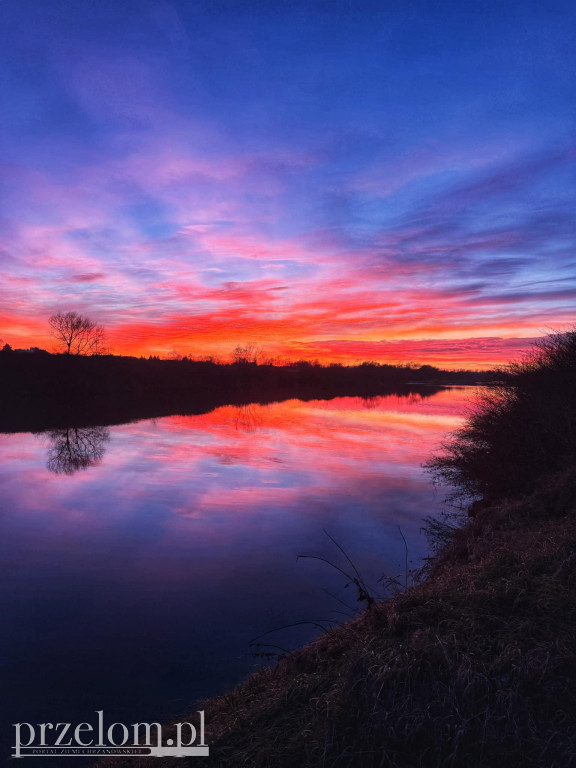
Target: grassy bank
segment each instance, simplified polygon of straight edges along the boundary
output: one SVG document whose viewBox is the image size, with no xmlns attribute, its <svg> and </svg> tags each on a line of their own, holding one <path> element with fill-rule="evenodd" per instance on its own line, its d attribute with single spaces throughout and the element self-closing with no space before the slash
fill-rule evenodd
<svg viewBox="0 0 576 768">
<path fill-rule="evenodd" d="M 507 372 L 503 386 L 483 400 L 471 420 L 429 465 L 438 476 L 451 481 L 461 498 L 473 502 L 468 517 L 449 537 L 419 583 L 394 598 L 369 608 L 357 619 L 330 632 L 219 698 L 204 702 L 211 758 L 190 758 L 189 765 L 273 767 L 313 766 L 458 767 L 538 766 L 552 768 L 576 765 L 576 342 L 575 332 L 550 338 L 529 360 Z M 187 759 L 163 759 L 162 765 L 187 765 Z M 129 759 L 125 765 L 146 766 L 150 760 Z M 103 765 L 124 766 L 121 760 L 109 760 Z"/>
</svg>

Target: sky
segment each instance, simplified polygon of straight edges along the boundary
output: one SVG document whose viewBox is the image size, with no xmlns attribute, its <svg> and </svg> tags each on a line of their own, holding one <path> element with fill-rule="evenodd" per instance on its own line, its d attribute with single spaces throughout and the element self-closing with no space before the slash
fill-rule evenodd
<svg viewBox="0 0 576 768">
<path fill-rule="evenodd" d="M 481 368 L 518 357 L 534 337 L 573 325 L 576 313 L 576 44 L 576 6 L 571 2 L 424 0 L 173 0 L 1 0 L 0 11 L 0 338 L 14 347 L 53 347 L 48 334 L 48 316 L 58 311 L 77 311 L 105 326 L 115 354 L 213 356 L 226 360 L 236 346 L 254 342 L 273 360 L 416 362 Z"/>
</svg>

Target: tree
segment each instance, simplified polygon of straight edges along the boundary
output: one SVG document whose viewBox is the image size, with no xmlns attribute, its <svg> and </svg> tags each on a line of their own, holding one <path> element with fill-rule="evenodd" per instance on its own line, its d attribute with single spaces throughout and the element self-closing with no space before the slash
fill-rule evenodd
<svg viewBox="0 0 576 768">
<path fill-rule="evenodd" d="M 249 364 L 247 363 L 257 364 L 262 361 L 263 353 L 258 344 L 249 341 L 245 346 L 239 345 L 234 349 L 232 354 L 233 362 L 239 364 Z"/>
<path fill-rule="evenodd" d="M 96 355 L 105 353 L 105 331 L 103 327 L 98 325 L 88 318 L 75 312 L 58 313 L 48 318 L 52 337 L 56 340 L 61 350 L 67 355 Z"/>
</svg>

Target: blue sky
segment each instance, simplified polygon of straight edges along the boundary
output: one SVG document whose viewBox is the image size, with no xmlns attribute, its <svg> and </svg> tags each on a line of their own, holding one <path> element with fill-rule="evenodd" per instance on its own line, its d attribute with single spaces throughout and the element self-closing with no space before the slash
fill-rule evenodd
<svg viewBox="0 0 576 768">
<path fill-rule="evenodd" d="M 571 3 L 421 2 L 115 2 L 3 0 L 0 5 L 1 159 L 0 260 L 5 281 L 0 300 L 0 336 L 14 345 L 48 344 L 46 318 L 57 309 L 83 311 L 106 325 L 117 352 L 226 355 L 237 343 L 254 340 L 275 356 L 354 360 L 368 358 L 487 364 L 520 351 L 526 339 L 573 322 L 576 299 L 575 219 L 574 215 L 576 98 L 575 9 Z"/>
</svg>

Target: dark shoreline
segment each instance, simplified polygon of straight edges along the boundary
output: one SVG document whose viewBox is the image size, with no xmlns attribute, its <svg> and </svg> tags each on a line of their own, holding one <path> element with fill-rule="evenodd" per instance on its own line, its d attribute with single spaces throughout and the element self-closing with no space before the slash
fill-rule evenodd
<svg viewBox="0 0 576 768">
<path fill-rule="evenodd" d="M 107 356 L 99 357 L 79 357 L 38 352 L 2 352 L 0 356 L 0 432 L 39 431 L 56 428 L 106 426 L 142 419 L 174 415 L 199 415 L 224 405 L 266 404 L 294 398 L 306 400 L 353 396 L 371 397 L 391 394 L 406 395 L 420 387 L 422 397 L 429 396 L 445 385 L 486 384 L 494 375 L 488 372 L 444 371 L 428 366 L 418 368 L 368 364 L 353 366 L 321 366 L 303 362 L 284 366 L 244 363 L 222 364 L 186 360 L 178 361 Z"/>
</svg>

